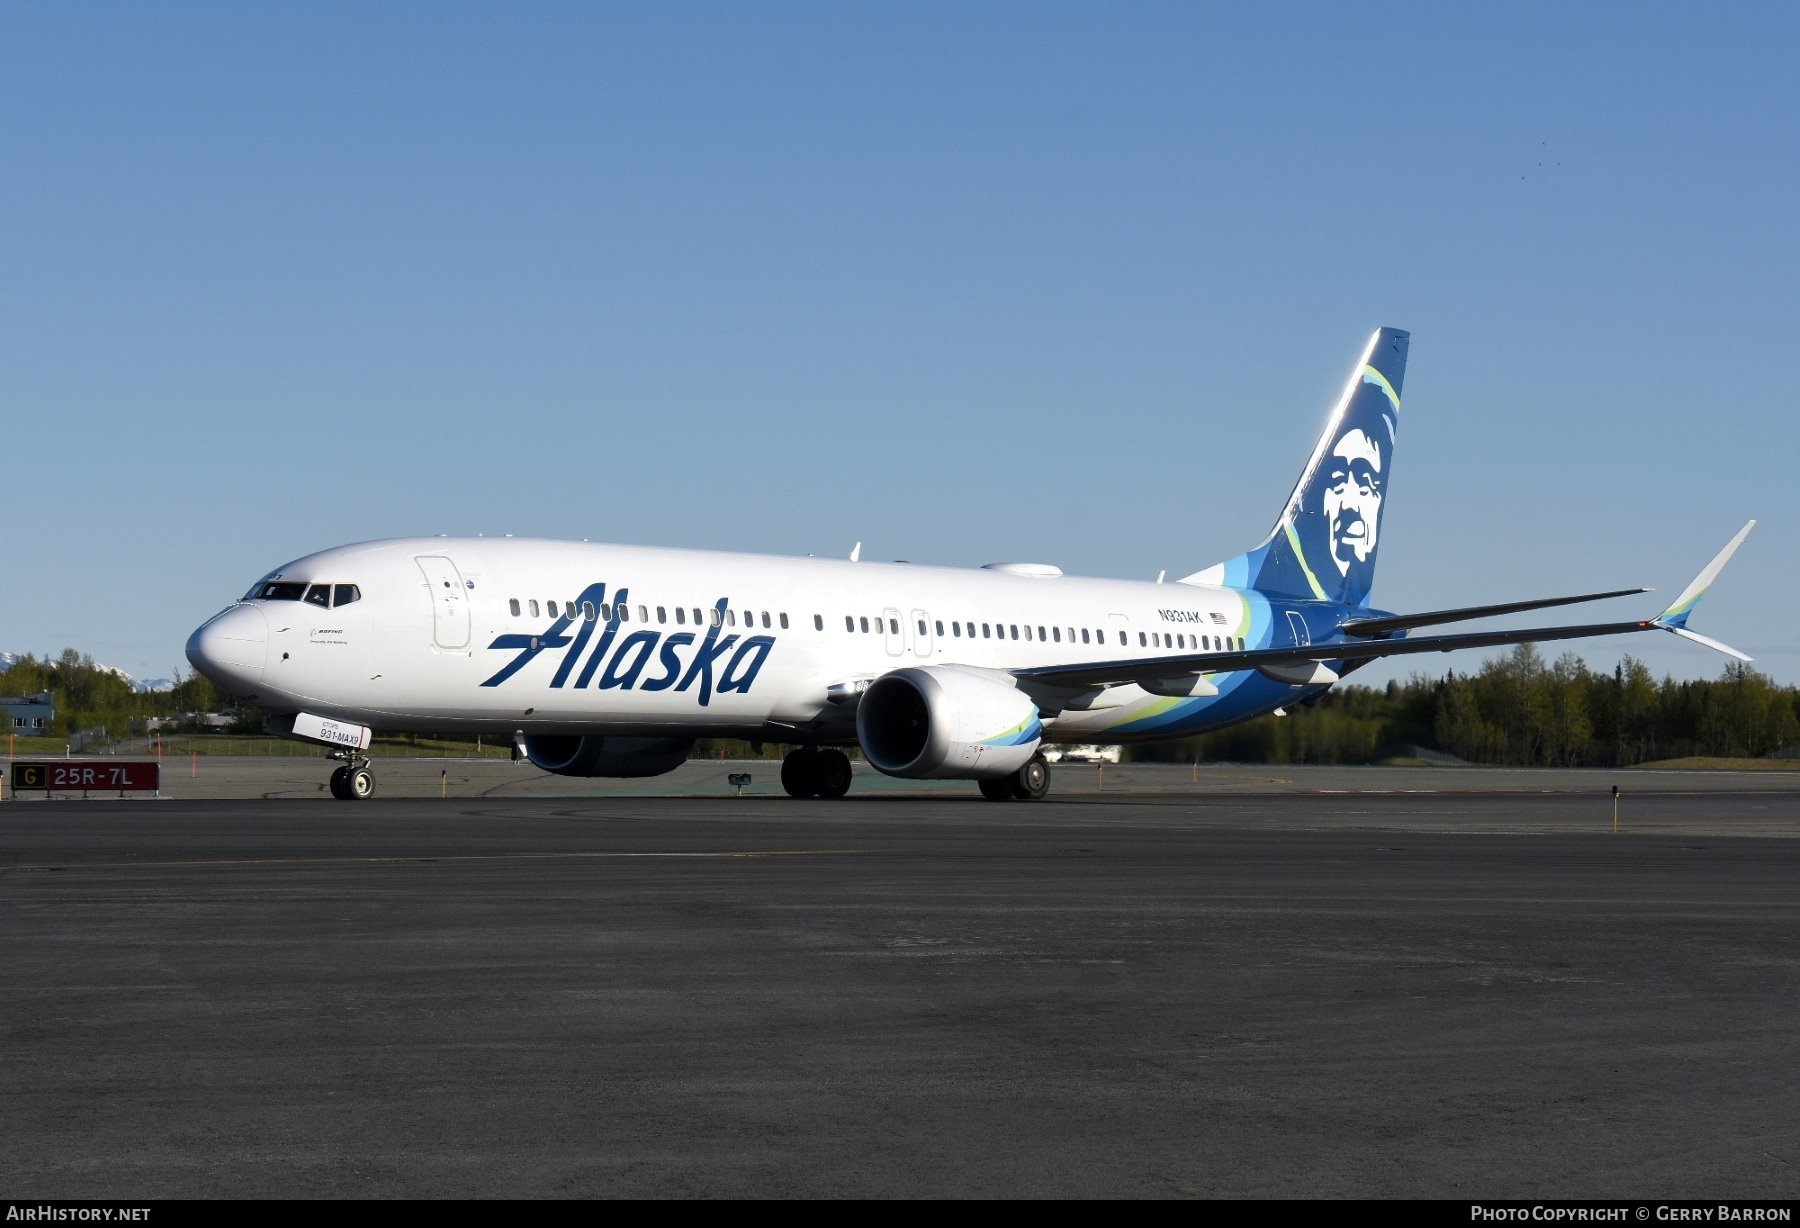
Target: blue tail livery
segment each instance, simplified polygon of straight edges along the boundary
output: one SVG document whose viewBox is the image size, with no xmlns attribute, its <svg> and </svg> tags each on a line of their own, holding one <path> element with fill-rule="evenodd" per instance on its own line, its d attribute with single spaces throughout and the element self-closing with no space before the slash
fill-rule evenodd
<svg viewBox="0 0 1800 1228">
<path fill-rule="evenodd" d="M 1366 606 L 1372 586 L 1380 541 L 1381 524 L 1392 468 L 1410 334 L 1386 327 L 1374 333 L 1268 538 L 1252 550 L 1180 581 L 1252 589 L 1271 596 Z"/>
</svg>

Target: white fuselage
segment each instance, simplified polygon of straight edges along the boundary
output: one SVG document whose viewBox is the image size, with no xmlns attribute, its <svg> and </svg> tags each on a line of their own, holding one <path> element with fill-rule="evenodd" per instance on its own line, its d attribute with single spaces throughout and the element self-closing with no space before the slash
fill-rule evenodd
<svg viewBox="0 0 1800 1228">
<path fill-rule="evenodd" d="M 294 561 L 194 633 L 188 654 L 209 676 L 270 713 L 308 712 L 389 730 L 708 736 L 854 742 L 851 698 L 870 680 L 904 665 L 952 665 L 998 671 L 1266 644 L 1275 621 L 1261 594 L 1222 587 L 1074 578 L 1044 567 L 1002 565 L 976 570 L 510 538 L 414 538 L 332 548 Z M 1176 734 L 1265 711 L 1295 694 L 1291 687 L 1258 687 L 1225 705 L 1226 694 L 1171 699 L 1128 685 L 1097 689 L 1044 718 L 1046 736 L 1058 741 L 1106 741 Z M 323 604 L 323 584 L 341 598 L 354 585 L 355 599 Z"/>
</svg>

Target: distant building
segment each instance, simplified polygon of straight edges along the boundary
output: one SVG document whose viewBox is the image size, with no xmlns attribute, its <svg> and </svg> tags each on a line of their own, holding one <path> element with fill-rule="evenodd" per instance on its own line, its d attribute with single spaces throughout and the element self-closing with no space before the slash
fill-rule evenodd
<svg viewBox="0 0 1800 1228">
<path fill-rule="evenodd" d="M 144 725 L 146 732 L 154 733 L 167 729 L 229 729 L 237 722 L 238 714 L 234 712 L 189 712 L 170 717 L 155 717 L 147 718 Z"/>
<path fill-rule="evenodd" d="M 0 697 L 0 719 L 4 719 L 4 729 L 10 733 L 49 736 L 54 726 L 54 698 L 52 692 L 43 692 L 32 696 L 20 697 Z"/>
</svg>

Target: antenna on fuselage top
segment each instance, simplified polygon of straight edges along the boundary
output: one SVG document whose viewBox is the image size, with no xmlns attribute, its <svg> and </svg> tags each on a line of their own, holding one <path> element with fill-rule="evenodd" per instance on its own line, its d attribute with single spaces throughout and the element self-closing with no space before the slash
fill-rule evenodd
<svg viewBox="0 0 1800 1228">
<path fill-rule="evenodd" d="M 862 542 L 858 541 L 853 548 L 849 556 L 849 561 L 854 563 L 859 561 Z"/>
<path fill-rule="evenodd" d="M 1166 569 L 1160 570 L 1156 579 L 1156 583 L 1160 585 L 1164 583 L 1164 579 L 1166 575 Z"/>
</svg>

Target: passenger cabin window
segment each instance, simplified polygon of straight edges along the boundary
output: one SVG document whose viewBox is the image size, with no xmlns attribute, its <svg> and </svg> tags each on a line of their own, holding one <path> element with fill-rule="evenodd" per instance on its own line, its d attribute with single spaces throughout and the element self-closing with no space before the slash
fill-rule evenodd
<svg viewBox="0 0 1800 1228">
<path fill-rule="evenodd" d="M 935 632 L 937 636 L 941 638 L 944 634 L 944 625 L 942 620 L 935 620 Z"/>
<path fill-rule="evenodd" d="M 648 614 L 648 610 L 647 606 L 640 604 L 637 611 L 638 615 L 638 621 L 646 623 L 649 621 Z"/>
<path fill-rule="evenodd" d="M 536 618 L 540 616 L 540 606 L 538 600 L 534 599 L 529 599 L 529 609 L 531 617 Z"/>
<path fill-rule="evenodd" d="M 822 631 L 824 623 L 823 617 L 819 614 L 815 614 L 814 618 L 815 628 L 816 631 Z"/>
<path fill-rule="evenodd" d="M 521 603 L 517 598 L 509 600 L 509 610 L 511 615 L 516 617 L 521 615 Z"/>
<path fill-rule="evenodd" d="M 1089 633 L 1088 629 L 1084 628 L 1081 631 L 1081 642 L 1085 644 L 1090 643 Z"/>
<path fill-rule="evenodd" d="M 676 622 L 680 625 L 685 625 L 686 621 L 686 609 L 678 606 L 675 611 Z"/>
<path fill-rule="evenodd" d="M 785 630 L 789 629 L 789 621 L 787 613 L 783 612 L 779 616 L 779 625 L 781 629 Z"/>
<path fill-rule="evenodd" d="M 588 622 L 592 622 L 596 621 L 598 612 L 594 602 L 590 600 L 581 602 L 581 609 L 583 618 Z"/>
<path fill-rule="evenodd" d="M 667 619 L 666 608 L 660 605 L 656 607 L 657 617 L 658 624 L 666 623 Z"/>
<path fill-rule="evenodd" d="M 558 603 L 555 601 L 546 601 L 546 607 L 548 615 L 553 618 L 558 617 Z"/>
<path fill-rule="evenodd" d="M 859 616 L 859 621 L 861 630 L 864 634 L 869 632 L 869 619 L 865 616 Z"/>
</svg>

